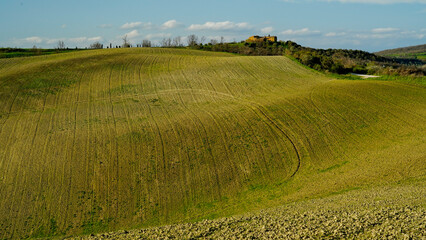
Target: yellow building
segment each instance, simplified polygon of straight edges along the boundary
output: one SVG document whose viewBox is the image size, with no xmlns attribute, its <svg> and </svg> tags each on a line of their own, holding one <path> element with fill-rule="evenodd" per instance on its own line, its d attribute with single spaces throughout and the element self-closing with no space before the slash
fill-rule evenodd
<svg viewBox="0 0 426 240">
<path fill-rule="evenodd" d="M 265 42 L 267 41 L 272 42 L 277 42 L 277 37 L 275 36 L 269 36 L 271 35 L 260 37 L 262 36 L 252 36 L 247 39 L 246 42 Z"/>
</svg>

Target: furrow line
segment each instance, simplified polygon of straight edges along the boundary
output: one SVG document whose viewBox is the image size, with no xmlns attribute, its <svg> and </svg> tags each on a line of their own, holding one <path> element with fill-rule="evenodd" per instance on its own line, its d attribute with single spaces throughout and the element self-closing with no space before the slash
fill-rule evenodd
<svg viewBox="0 0 426 240">
<path fill-rule="evenodd" d="M 315 134 L 314 135 L 315 137 L 324 136 L 326 137 L 321 137 L 321 140 L 316 144 L 325 143 L 323 147 L 319 148 L 318 151 L 314 148 L 311 149 L 311 153 L 318 156 L 323 153 L 326 156 L 319 159 L 328 159 L 331 157 L 335 157 L 331 155 L 335 152 L 331 147 L 331 142 L 327 137 L 327 136 L 318 124 L 311 115 L 307 113 L 309 108 L 305 106 L 303 97 L 297 104 L 295 100 L 291 101 L 287 101 L 287 104 L 297 110 L 298 110 L 299 114 L 296 115 L 301 118 L 300 122 L 306 121 L 306 125 L 310 126 L 314 126 L 314 128 L 307 129 L 309 130 L 313 130 Z M 312 138 L 310 134 L 309 139 L 311 139 Z"/>
<path fill-rule="evenodd" d="M 145 55 L 142 59 L 138 59 L 139 64 L 138 68 L 135 68 L 135 72 L 134 73 L 135 77 L 138 81 L 140 89 L 141 94 L 142 93 L 144 89 L 142 82 L 142 76 L 141 72 L 144 65 L 148 60 L 148 59 L 152 59 L 152 56 Z M 158 146 L 157 142 L 155 138 L 153 138 L 153 148 L 149 149 L 151 150 L 150 154 L 147 158 L 149 162 L 150 165 L 151 163 L 151 159 L 153 159 L 153 152 L 157 150 Z M 150 194 L 150 190 L 148 182 L 148 180 L 147 179 L 144 183 L 145 193 L 143 200 L 148 206 L 148 204 L 146 199 Z M 154 134 L 155 130 L 151 121 L 148 121 L 148 123 L 151 133 Z M 141 213 L 142 223 L 147 217 L 147 212 L 143 212 Z M 148 163 L 145 170 L 147 176 L 149 174 Z M 150 107 L 146 104 L 142 105 L 140 109 L 144 109 L 146 107 Z M 155 162 L 155 174 L 157 180 L 157 167 Z M 137 198 L 140 203 L 140 198 L 140 194 L 137 194 Z M 139 99 L 143 97 L 142 95 L 137 96 Z M 145 103 L 146 103 L 146 99 L 144 96 L 144 99 Z M 138 209 L 139 212 L 142 209 Z M 147 110 L 142 110 L 145 111 Z"/>
<path fill-rule="evenodd" d="M 300 154 L 294 142 L 285 131 L 283 131 L 280 127 L 269 115 L 264 112 L 267 110 L 262 109 L 263 107 L 259 105 L 255 107 L 262 116 L 273 125 L 276 129 L 282 133 L 291 144 L 296 154 L 297 158 L 297 166 L 295 171 L 291 174 L 290 178 L 294 177 L 297 172 L 299 171 L 301 164 L 301 159 Z"/>
<path fill-rule="evenodd" d="M 101 183 L 99 185 L 99 194 L 103 193 L 101 201 L 105 204 L 104 219 L 108 219 L 116 222 L 115 216 L 118 203 L 116 201 L 115 194 L 117 190 L 117 183 L 114 177 L 118 166 L 115 166 L 117 157 L 112 156 L 114 152 L 113 145 L 116 136 L 111 128 L 109 111 L 107 110 L 110 108 L 109 104 L 111 99 L 107 100 L 99 102 L 97 114 L 99 117 L 100 121 L 95 121 L 95 124 L 99 126 L 100 136 L 105 136 L 104 139 L 99 139 L 101 145 L 96 147 L 96 155 L 100 155 L 104 160 L 99 163 L 99 174 L 96 176 L 101 179 Z M 110 62 L 107 66 L 106 70 L 98 73 L 100 77 L 93 79 L 99 81 L 94 83 L 100 87 L 94 89 L 99 89 L 96 95 L 110 95 L 110 79 L 112 76 L 112 72 L 117 64 L 116 62 Z M 109 230 L 111 227 L 109 224 L 108 226 Z M 94 100 L 92 104 L 96 103 Z"/>
<path fill-rule="evenodd" d="M 237 61 L 241 69 L 254 80 L 258 80 L 259 81 L 260 79 L 264 80 L 264 78 L 259 78 L 252 72 L 257 72 L 253 70 L 255 69 L 251 67 L 247 67 L 242 64 L 242 61 Z M 264 90 L 266 92 L 264 93 L 271 92 L 271 90 L 266 88 L 266 84 L 256 84 L 256 88 L 257 87 Z M 251 60 L 251 57 L 248 57 L 243 59 L 246 60 L 245 64 L 247 64 L 247 61 Z M 253 92 L 251 93 L 255 94 L 257 93 Z"/>
<path fill-rule="evenodd" d="M 210 79 L 211 79 L 211 78 L 207 76 L 207 77 L 204 78 L 208 83 L 211 87 L 212 91 L 217 92 L 218 92 L 218 91 Z M 209 60 L 207 56 L 202 57 L 201 58 L 205 63 L 205 65 L 209 65 L 210 64 L 209 62 L 210 58 Z M 206 75 L 202 73 L 199 75 L 204 76 Z"/>
<path fill-rule="evenodd" d="M 237 124 L 237 128 L 244 134 L 246 129 L 248 129 L 248 131 L 256 140 L 256 146 L 260 147 L 261 157 L 263 159 L 264 165 L 258 168 L 264 181 L 270 179 L 270 169 L 266 161 L 262 146 L 258 140 L 257 135 L 254 131 L 251 124 L 249 123 L 245 117 L 235 114 L 236 110 L 236 107 L 233 108 L 229 105 L 227 105 L 228 110 L 227 115 L 230 116 L 235 119 L 235 122 Z M 242 147 L 245 157 L 246 155 L 245 159 L 250 163 L 250 158 L 247 152 L 246 147 Z M 241 122 L 246 122 L 247 126 L 240 125 Z M 240 144 L 242 141 L 246 141 L 246 139 L 243 139 L 243 136 L 241 136 Z M 251 163 L 251 166 L 254 166 L 256 164 Z M 257 162 L 258 166 L 260 166 L 259 162 L 255 160 Z M 239 161 L 242 162 L 243 158 Z M 246 181 L 247 179 L 248 181 L 248 175 L 247 177 Z"/>
<path fill-rule="evenodd" d="M 231 171 L 235 178 L 237 175 L 237 168 L 235 164 L 235 163 L 230 156 L 232 155 L 226 140 L 227 139 L 228 139 L 226 132 L 228 131 L 224 131 L 225 125 L 227 125 L 229 130 L 229 124 L 227 124 L 223 121 L 219 121 L 217 116 L 209 111 L 204 110 L 200 103 L 199 99 L 195 97 L 194 92 L 195 91 L 191 91 L 193 100 L 194 100 L 194 104 L 198 106 L 199 111 L 203 111 L 206 113 L 212 118 L 216 125 L 218 130 L 220 131 L 220 134 L 225 152 L 226 158 L 232 170 Z M 184 73 L 184 71 L 182 71 L 182 72 L 184 79 L 191 79 L 198 80 L 200 83 L 200 78 L 198 77 L 192 77 L 188 78 Z M 218 103 L 217 98 L 213 97 L 210 93 L 208 95 L 212 101 L 216 104 Z M 195 61 L 193 61 L 199 63 L 196 59 L 200 58 L 198 56 L 194 56 Z M 201 90 L 204 92 L 210 92 L 212 91 L 206 90 Z M 206 97 L 206 95 L 202 93 L 202 96 Z M 228 180 L 228 181 L 232 180 L 231 176 Z M 203 89 L 201 83 L 200 85 L 201 89 Z M 240 158 L 239 154 L 237 158 Z M 223 126 L 221 125 L 224 124 Z"/>
<path fill-rule="evenodd" d="M 273 144 L 273 148 L 275 148 L 277 153 L 279 153 L 279 147 L 280 145 L 276 138 L 275 138 L 275 134 L 278 136 L 279 138 L 279 134 L 278 134 L 274 133 L 274 127 L 269 124 L 263 120 L 261 119 L 263 118 L 254 108 L 250 107 L 246 108 L 248 109 L 256 115 L 254 116 L 258 116 L 260 120 L 268 126 L 268 131 L 275 144 Z M 267 151 L 261 142 L 260 138 L 256 133 L 252 126 L 248 121 L 247 119 L 243 118 L 244 120 L 251 129 L 254 134 L 256 138 L 256 146 L 260 146 L 261 156 L 266 167 L 268 163 L 266 159 L 265 152 L 267 152 Z M 258 168 L 261 172 L 263 179 L 264 175 L 262 171 L 262 168 Z M 288 152 L 287 148 L 285 146 L 284 149 Z M 271 147 L 271 149 L 271 154 L 273 151 Z M 266 135 L 262 137 L 266 138 Z M 290 157 L 290 153 L 288 156 Z M 256 162 L 258 162 L 257 159 Z M 260 163 L 257 164 L 260 165 Z"/>
<path fill-rule="evenodd" d="M 313 96 L 315 91 L 319 92 L 318 94 L 321 94 L 323 101 L 318 101 L 322 103 L 325 102 L 325 94 L 318 91 L 320 90 L 316 90 L 322 88 L 326 83 L 323 84 L 319 85 L 312 89 L 309 94 L 309 100 L 316 111 L 322 115 L 325 120 L 326 118 L 327 124 L 328 124 L 332 125 L 343 133 L 348 137 L 349 137 L 354 141 L 357 143 L 359 143 L 359 141 L 351 136 L 350 134 L 343 129 L 337 124 L 333 121 L 330 120 L 330 117 L 326 116 L 328 115 L 323 111 L 321 109 L 315 101 Z M 337 138 L 334 139 L 338 140 Z"/>
<path fill-rule="evenodd" d="M 75 162 L 78 162 L 76 155 L 77 150 L 75 150 L 79 148 L 76 145 L 77 131 L 78 131 L 77 127 L 78 121 L 78 109 L 79 103 L 75 104 L 75 105 L 73 117 L 74 119 L 74 130 L 73 134 L 72 151 L 70 165 L 70 185 L 68 185 L 70 190 L 69 193 L 68 199 L 72 199 L 72 194 L 74 194 L 73 190 L 73 186 L 75 187 L 79 187 L 73 185 L 77 184 L 71 184 L 72 181 L 73 183 L 73 177 L 72 172 L 73 166 Z M 81 79 L 78 83 L 76 98 L 77 103 L 80 99 L 81 91 L 81 83 L 83 79 L 83 75 Z M 78 180 L 77 178 L 74 182 L 75 182 L 79 181 Z"/>
<path fill-rule="evenodd" d="M 349 123 L 347 119 L 332 105 L 331 104 L 327 97 L 328 96 L 330 96 L 328 92 L 331 87 L 329 83 L 324 89 L 322 92 L 322 102 L 331 108 L 332 112 L 333 112 L 345 122 L 347 124 L 343 124 L 346 126 L 350 126 L 350 130 L 354 132 L 355 130 L 355 128 L 350 124 Z M 328 111 L 329 115 L 331 111 Z M 349 133 L 348 133 L 348 135 L 353 135 Z"/>
<path fill-rule="evenodd" d="M 197 105 L 199 110 L 204 112 L 212 118 L 217 128 L 220 132 L 220 134 L 222 142 L 222 146 L 224 147 L 225 153 L 226 158 L 228 162 L 231 162 L 232 161 L 230 157 L 231 155 L 228 147 L 226 143 L 227 142 L 225 138 L 225 133 L 222 128 L 221 126 L 216 119 L 213 114 L 212 115 L 209 111 L 205 111 L 199 104 L 199 102 L 198 98 L 195 97 L 194 92 L 195 91 L 191 91 L 191 96 L 195 105 Z M 183 77 L 183 79 L 188 79 L 186 80 L 192 79 L 196 79 L 198 78 L 188 77 L 183 70 L 181 73 Z M 217 102 L 218 101 L 214 98 L 211 99 L 215 102 Z M 188 87 L 192 89 L 193 89 L 191 85 L 190 83 Z M 184 59 L 188 61 L 188 59 L 186 58 Z M 185 81 L 187 82 L 189 83 L 189 81 Z M 191 64 L 190 62 L 188 65 Z"/>
<path fill-rule="evenodd" d="M 194 192 L 195 188 L 193 185 L 194 180 L 191 183 L 191 179 L 185 178 L 186 172 L 187 171 L 191 172 L 189 176 L 195 175 L 193 170 L 191 166 L 191 157 L 189 153 L 188 146 L 196 146 L 196 142 L 193 140 L 194 138 L 183 137 L 187 133 L 183 130 L 176 135 L 179 140 L 179 146 L 181 146 L 179 149 L 179 157 L 182 162 L 187 163 L 187 167 L 185 168 L 181 167 L 182 171 L 181 172 L 181 177 L 180 186 L 182 194 L 183 199 L 183 204 L 185 205 L 189 204 L 188 196 L 185 193 L 189 184 L 189 190 Z M 177 82 L 175 79 L 175 75 L 171 73 L 171 69 L 170 62 L 169 60 L 168 70 L 168 74 L 170 81 L 174 84 L 176 94 L 171 94 L 173 98 L 176 103 L 181 103 L 184 108 L 188 110 L 188 109 L 179 91 Z M 191 139 L 192 144 L 187 144 L 184 151 L 187 159 L 186 162 L 182 155 L 182 151 L 183 143 L 183 139 L 186 139 L 186 141 L 190 141 L 187 139 Z M 177 65 L 176 69 L 179 69 L 183 60 L 184 56 L 179 56 L 178 60 L 174 61 Z M 195 194 L 191 194 L 191 200 L 194 201 Z M 191 122 L 195 123 L 192 118 L 190 118 Z M 196 132 L 199 132 L 198 127 Z M 184 183 L 189 181 L 189 183 L 184 184 Z M 176 70 L 179 72 L 182 70 Z M 172 87 L 170 85 L 170 90 Z M 174 96 L 177 95 L 177 98 Z"/>
<path fill-rule="evenodd" d="M 32 154 L 34 150 L 34 146 L 36 137 L 39 130 L 41 118 L 44 112 L 48 95 L 50 94 L 46 93 L 43 100 L 42 110 L 40 113 L 36 122 L 34 133 L 31 138 L 31 142 L 30 147 L 27 154 L 23 155 L 23 159 L 19 162 L 17 170 L 18 168 L 23 177 L 19 177 L 21 178 L 16 177 L 16 182 L 12 185 L 16 186 L 20 186 L 17 183 L 18 179 L 20 179 L 24 184 L 26 181 L 28 176 L 27 175 L 27 171 L 26 166 L 22 167 L 23 163 L 26 162 L 25 159 L 26 158 Z M 18 217 L 14 218 L 11 222 L 12 222 L 13 228 L 12 236 L 16 234 L 19 219 L 22 219 Z M 23 203 L 24 201 L 24 197 L 19 198 L 21 202 L 17 205 L 19 206 L 16 215 L 20 216 L 19 215 L 22 210 Z M 14 194 L 13 192 L 12 196 L 16 196 L 16 193 L 19 188 L 20 187 L 15 187 Z M 16 202 L 13 202 L 15 203 L 11 205 L 11 210 L 13 210 Z M 13 198 L 16 199 L 16 197 Z"/>
<path fill-rule="evenodd" d="M 129 137 L 131 156 L 130 158 L 131 162 L 127 161 L 124 163 L 128 165 L 125 168 L 132 174 L 123 174 L 128 178 L 133 177 L 133 174 L 137 172 L 135 167 L 137 159 L 136 156 L 136 144 L 133 138 L 134 128 L 134 123 L 130 115 L 131 109 L 127 100 L 123 96 L 125 95 L 125 91 L 123 90 L 123 86 L 125 86 L 124 79 L 129 80 L 127 81 L 133 80 L 131 74 L 135 72 L 136 67 L 131 68 L 128 66 L 136 66 L 138 62 L 138 58 L 130 58 L 126 67 L 121 72 L 121 96 L 124 107 L 123 111 L 126 117 L 127 128 L 129 133 Z M 128 201 L 124 200 L 124 202 L 128 202 L 126 207 L 129 209 L 121 212 L 127 213 L 125 211 L 133 211 L 132 206 L 135 206 L 134 197 L 132 197 L 132 187 L 134 188 L 136 187 L 133 183 L 131 188 L 125 186 L 124 189 L 119 191 L 126 193 L 126 198 Z M 132 183 L 131 179 L 128 182 Z M 123 71 L 127 69 L 127 71 Z"/>
<path fill-rule="evenodd" d="M 12 128 L 11 128 L 12 130 L 8 137 L 8 139 L 6 142 L 4 153 L 4 155 L 1 159 L 0 157 L 0 170 L 2 167 L 5 163 L 4 163 L 6 160 L 6 154 L 7 150 L 9 147 L 11 140 L 14 135 L 17 125 L 18 122 L 24 112 L 23 111 L 18 113 L 17 119 L 14 123 Z M 5 122 L 3 124 L 2 122 L 2 127 L 0 133 L 0 137 L 3 130 L 4 124 L 5 126 L 8 118 L 9 120 L 9 115 L 8 115 Z M 5 174 L 9 166 L 6 166 L 4 170 L 5 170 Z M 28 102 L 29 97 L 27 94 L 26 99 L 25 103 L 27 100 Z"/>
<path fill-rule="evenodd" d="M 210 157 L 213 164 L 214 172 L 215 179 L 217 187 L 217 192 L 219 196 L 220 199 L 221 197 L 221 186 L 218 173 L 217 164 L 212 152 L 212 147 L 209 140 L 209 136 L 205 127 L 203 123 L 199 117 L 195 114 L 182 98 L 181 92 L 177 92 L 177 94 L 182 105 L 193 117 L 194 118 L 189 118 L 194 125 L 195 126 L 197 125 L 194 120 L 195 119 L 200 124 L 202 131 L 200 131 L 199 127 L 195 128 L 197 129 L 197 133 L 199 137 L 201 140 L 203 147 L 208 153 Z M 177 89 L 177 82 L 175 78 L 175 75 L 171 74 L 170 73 L 171 80 L 172 78 Z M 183 57 L 181 57 L 178 62 L 178 69 L 180 67 L 183 61 Z M 185 77 L 182 70 L 179 71 L 179 72 L 181 76 L 185 79 Z M 204 137 L 203 139 L 203 134 L 200 132 L 204 132 Z M 214 195 L 212 198 L 213 200 L 215 199 Z M 202 140 L 205 139 L 205 141 Z M 214 187 L 211 188 L 214 189 Z M 213 194 L 213 190 L 212 193 Z"/>
<path fill-rule="evenodd" d="M 367 89 L 366 92 L 367 92 L 372 96 L 381 101 L 379 102 L 381 103 L 392 106 L 393 108 L 398 110 L 404 112 L 404 114 L 408 115 L 411 117 L 409 119 L 413 118 L 417 118 L 416 122 L 426 122 L 426 118 L 412 111 L 410 111 L 405 108 L 385 99 L 378 94 L 374 91 Z M 412 123 L 410 123 L 393 113 L 385 109 L 389 109 L 388 105 L 387 107 L 380 108 L 396 118 L 405 123 L 404 126 L 408 125 L 410 126 L 412 130 L 416 130 L 418 128 L 414 128 Z M 399 111 L 394 111 L 397 112 Z"/>
<path fill-rule="evenodd" d="M 33 171 L 34 171 L 36 175 L 40 175 L 39 181 L 36 189 L 39 189 L 38 193 L 42 192 L 43 186 L 42 176 L 44 175 L 43 171 L 47 170 L 42 166 L 48 166 L 49 152 L 51 149 L 49 148 L 49 144 L 52 140 L 52 136 L 48 136 L 52 134 L 54 134 L 54 122 L 57 117 L 58 119 L 57 112 L 58 111 L 54 111 L 51 114 L 48 126 L 48 131 L 45 137 L 42 153 L 41 152 L 40 158 L 43 162 L 43 164 L 39 164 L 38 170 L 36 165 L 35 167 L 34 165 Z M 60 98 L 60 94 L 55 95 L 55 110 L 56 108 Z M 59 206 L 62 201 L 62 194 L 58 194 L 59 199 L 58 200 Z M 39 195 L 40 197 L 39 193 L 36 198 L 38 199 L 34 202 L 39 202 Z M 65 217 L 63 221 L 65 225 Z M 35 158 L 32 159 L 35 160 Z M 63 174 L 62 177 L 64 176 Z"/>
<path fill-rule="evenodd" d="M 73 162 L 75 159 L 75 147 L 77 127 L 77 108 L 78 102 L 75 106 L 75 110 L 73 112 L 72 110 L 74 106 L 69 108 L 68 115 L 65 119 L 74 119 L 74 127 L 73 131 L 67 131 L 67 140 L 65 146 L 65 151 L 66 155 L 62 171 L 65 176 L 69 176 L 68 179 L 64 178 L 63 183 L 64 188 L 66 189 L 65 192 L 67 204 L 65 206 L 62 206 L 65 217 L 65 219 L 73 219 L 67 216 L 71 216 L 74 211 L 71 210 L 70 207 L 72 204 L 72 197 L 71 197 L 73 193 L 72 189 L 73 181 Z M 85 72 L 83 72 L 80 77 L 79 84 L 83 79 Z M 78 87 L 77 91 L 77 95 L 76 100 L 78 101 L 80 92 Z M 43 184 L 41 177 L 39 184 Z M 69 142 L 68 139 L 73 139 Z M 68 174 L 65 173 L 68 171 Z"/>
<path fill-rule="evenodd" d="M 224 78 L 217 78 L 218 80 L 220 79 L 222 84 L 228 92 L 228 94 L 232 95 L 232 92 L 229 87 L 226 83 L 226 81 L 221 80 Z M 213 71 L 216 76 L 219 76 L 220 75 L 218 71 L 217 71 L 215 67 L 214 68 L 210 62 L 208 62 L 209 65 L 211 70 Z M 220 63 L 223 64 L 223 63 L 224 62 Z"/>
<path fill-rule="evenodd" d="M 5 124 L 9 118 L 10 115 L 12 111 L 13 106 L 20 92 L 19 88 L 14 95 L 11 102 L 8 112 L 6 113 L 2 116 L 0 114 L 0 120 L 2 120 L 2 122 L 0 124 L 1 128 L 0 129 L 0 136 L 3 130 L 3 128 Z M 6 117 L 3 119 L 2 119 L 5 114 Z"/>
<path fill-rule="evenodd" d="M 111 97 L 111 91 L 112 87 L 111 86 L 112 76 L 114 65 L 111 67 L 110 74 L 108 80 L 108 92 L 110 99 L 109 104 L 110 102 L 110 107 L 114 129 L 114 134 L 111 136 L 117 136 L 117 126 L 116 119 L 114 111 L 114 105 L 113 101 Z M 119 159 L 118 144 L 117 140 L 113 138 L 115 143 L 115 160 L 115 174 L 116 194 L 119 194 L 118 188 L 120 180 L 119 177 Z M 115 212 L 114 216 L 119 216 L 119 207 L 118 196 L 116 196 L 115 203 Z"/>
<path fill-rule="evenodd" d="M 334 127 L 334 128 L 343 133 L 345 137 L 349 138 L 354 142 L 358 144 L 359 144 L 359 140 L 355 138 L 350 134 L 347 132 L 337 124 L 328 117 L 315 102 L 313 95 L 315 90 L 319 89 L 320 87 L 324 86 L 325 83 L 322 84 L 317 86 L 313 88 L 312 89 L 309 94 L 309 100 L 311 104 L 318 113 L 327 121 L 325 125 L 323 126 L 330 125 Z M 332 147 L 337 147 L 341 150 L 339 152 L 343 155 L 344 155 L 347 160 L 349 157 L 346 152 L 341 146 L 340 144 L 336 144 Z M 337 139 L 337 134 L 332 134 L 329 136 L 333 136 L 335 140 L 335 142 L 339 142 L 342 140 L 338 138 Z"/>
<path fill-rule="evenodd" d="M 146 106 L 147 106 L 149 115 L 154 123 L 154 125 L 152 125 L 152 129 L 155 130 L 160 141 L 160 153 L 156 153 L 155 170 L 155 181 L 154 181 L 156 189 L 156 196 L 157 202 L 161 200 L 160 196 L 159 173 L 159 162 L 163 162 L 163 167 L 164 169 L 165 155 L 164 144 L 163 137 L 160 130 L 158 123 L 155 119 L 149 102 L 145 95 L 141 96 L 145 100 Z M 148 78 L 152 80 L 152 73 L 151 73 L 153 66 L 158 60 L 159 56 L 154 56 L 153 60 L 151 61 L 149 66 L 148 67 Z M 142 80 L 142 76 L 139 70 L 139 79 L 141 86 L 142 90 L 144 89 L 143 87 Z M 156 143 L 155 151 L 157 152 L 158 150 L 158 146 Z M 142 64 L 140 69 L 141 71 L 142 69 Z"/>
<path fill-rule="evenodd" d="M 97 195 L 96 195 L 94 179 L 96 175 L 95 170 L 95 162 L 97 161 L 96 156 L 93 156 L 93 151 L 91 151 L 92 147 L 95 152 L 96 148 L 91 143 L 91 139 L 96 138 L 96 136 L 93 132 L 93 127 L 90 121 L 91 121 L 93 114 L 92 91 L 93 79 L 97 76 L 95 69 L 92 69 L 91 73 L 94 75 L 88 77 L 89 80 L 88 84 L 89 92 L 88 90 L 87 119 L 87 140 L 86 138 L 87 145 L 88 157 L 86 160 L 86 175 L 87 179 L 86 182 L 87 188 L 91 190 L 91 195 L 90 203 L 91 201 L 90 207 L 92 212 L 96 209 L 96 203 Z M 91 212 L 91 222 L 97 222 L 94 218 L 95 213 L 92 213 Z M 88 176 L 91 171 L 91 182 Z"/>
<path fill-rule="evenodd" d="M 369 125 L 365 120 L 364 118 L 360 116 L 357 112 L 353 111 L 352 109 L 348 107 L 344 104 L 340 104 L 341 108 L 346 109 L 348 113 L 353 113 L 351 114 L 357 118 L 355 119 L 359 119 L 362 123 L 363 124 L 367 126 Z M 351 126 L 352 130 L 355 132 L 358 130 L 353 127 L 353 124 L 349 124 L 349 122 L 346 118 L 348 118 L 339 113 L 342 111 L 336 110 L 336 108 L 332 106 L 333 102 L 337 102 L 335 101 L 328 101 L 329 104 L 336 114 L 340 115 L 343 120 L 348 124 L 345 124 Z M 381 134 L 376 131 L 378 130 L 371 129 L 371 133 L 375 133 L 374 134 L 370 134 L 370 136 L 380 136 Z M 328 86 L 325 90 L 324 94 L 326 95 L 324 96 L 331 96 L 328 92 L 332 86 Z M 354 117 L 351 117 L 351 121 L 354 122 Z M 389 137 L 383 136 L 385 138 L 389 140 Z"/>
<path fill-rule="evenodd" d="M 250 101 L 242 99 L 237 97 L 234 97 L 231 95 L 228 96 L 231 97 L 242 102 L 247 106 L 256 110 L 256 109 L 260 112 L 262 116 L 268 120 L 276 130 L 283 134 L 284 137 L 291 143 L 292 147 L 296 154 L 297 160 L 297 165 L 296 170 L 291 174 L 290 178 L 294 176 L 299 170 L 301 165 L 301 159 L 300 154 L 297 148 L 295 143 L 284 130 L 282 130 L 276 122 L 268 115 L 260 104 Z"/>
<path fill-rule="evenodd" d="M 179 135 L 178 131 L 174 125 L 170 120 L 170 114 L 161 102 L 160 101 L 160 106 L 162 114 L 167 122 L 168 123 L 166 126 L 170 127 L 177 142 L 179 142 Z M 171 197 L 168 195 L 166 195 L 165 205 L 170 205 L 165 207 L 164 206 L 163 210 L 165 214 L 165 220 L 168 221 L 169 215 L 169 209 L 171 208 L 170 204 L 172 203 L 170 199 Z M 162 75 L 158 77 L 158 81 L 162 80 L 162 86 L 169 89 L 172 89 L 172 85 L 168 78 L 167 80 L 164 75 Z M 164 173 L 169 172 L 170 168 L 167 167 L 166 156 L 165 152 L 166 150 L 164 144 L 163 146 L 163 169 Z M 170 75 L 170 63 L 173 57 L 174 56 L 170 55 L 167 58 L 167 74 Z M 160 97 L 158 94 L 158 87 L 155 87 L 154 90 L 157 95 L 158 99 Z M 178 154 L 180 159 L 181 159 L 181 151 L 179 148 Z M 165 174 L 163 179 L 165 182 L 169 182 L 168 181 Z M 170 173 L 166 175 L 170 178 L 174 177 L 170 175 L 168 175 L 172 173 Z M 156 82 L 152 77 L 151 78 L 151 82 Z M 171 94 L 172 98 L 175 99 L 174 94 Z M 164 187 L 168 188 L 171 186 L 165 186 Z M 167 136 L 166 134 L 165 137 Z"/>
<path fill-rule="evenodd" d="M 224 131 L 224 127 L 219 123 L 220 121 L 209 111 L 207 111 L 203 109 L 197 104 L 199 106 L 199 110 L 210 116 L 210 117 L 213 121 L 216 127 L 220 133 L 220 138 L 222 141 L 222 146 L 224 147 L 225 153 L 225 159 L 232 165 L 234 165 L 232 172 L 234 172 L 231 174 L 235 175 L 236 173 L 235 169 L 236 169 L 235 165 L 230 156 L 232 156 L 231 155 L 228 144 L 227 143 L 226 131 Z M 231 176 L 227 176 L 229 177 L 228 180 L 232 180 Z"/>
<path fill-rule="evenodd" d="M 146 103 L 148 107 L 149 113 L 151 117 L 154 122 L 161 144 L 161 160 L 159 161 L 158 158 L 159 154 L 157 154 L 157 164 L 160 162 L 164 165 L 162 166 L 164 170 L 166 169 L 165 156 L 165 146 L 164 137 L 162 133 L 161 132 L 158 122 L 155 118 L 153 114 L 152 109 L 148 101 L 149 100 L 145 98 Z M 153 67 L 158 60 L 158 56 L 157 55 L 151 63 L 148 69 L 148 77 L 151 81 L 151 82 L 154 86 L 153 90 L 156 92 L 157 90 L 156 84 L 152 76 Z M 157 177 L 157 192 L 158 190 L 157 198 L 160 202 L 160 196 L 161 196 L 159 192 L 160 191 L 160 187 L 158 181 L 158 175 Z M 163 179 L 165 179 L 165 171 L 163 171 Z M 157 174 L 158 172 L 158 164 L 157 166 Z"/>
</svg>

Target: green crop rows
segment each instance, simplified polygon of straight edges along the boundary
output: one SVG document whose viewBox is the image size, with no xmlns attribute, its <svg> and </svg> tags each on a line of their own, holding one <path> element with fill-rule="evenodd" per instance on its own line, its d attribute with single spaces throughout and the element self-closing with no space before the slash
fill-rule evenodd
<svg viewBox="0 0 426 240">
<path fill-rule="evenodd" d="M 361 186 L 374 185 L 420 176 L 425 173 L 426 133 L 426 92 L 424 86 L 391 81 L 337 80 L 304 68 L 285 57 L 252 57 L 178 49 L 141 48 L 84 51 L 24 58 L 0 59 L 0 238 L 45 237 L 63 235 L 75 235 L 228 216 L 311 197 L 320 196 Z"/>
</svg>

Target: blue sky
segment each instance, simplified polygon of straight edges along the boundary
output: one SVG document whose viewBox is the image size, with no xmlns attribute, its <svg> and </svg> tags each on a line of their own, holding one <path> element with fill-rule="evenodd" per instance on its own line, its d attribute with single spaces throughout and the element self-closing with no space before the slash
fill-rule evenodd
<svg viewBox="0 0 426 240">
<path fill-rule="evenodd" d="M 60 39 L 69 47 L 85 47 L 96 41 L 106 44 L 120 45 L 122 36 L 127 35 L 131 43 L 136 44 L 147 38 L 157 44 L 162 38 L 181 36 L 185 42 L 185 36 L 192 34 L 205 37 L 207 43 L 211 39 L 218 39 L 222 36 L 228 41 L 241 41 L 252 35 L 270 34 L 278 36 L 278 40 L 292 40 L 302 45 L 317 48 L 336 48 L 359 49 L 372 52 L 386 49 L 426 43 L 426 0 L 227 0 L 183 0 L 179 1 L 167 0 L 74 0 L 70 1 L 60 0 L 0 0 L 0 47 L 55 47 Z"/>
</svg>

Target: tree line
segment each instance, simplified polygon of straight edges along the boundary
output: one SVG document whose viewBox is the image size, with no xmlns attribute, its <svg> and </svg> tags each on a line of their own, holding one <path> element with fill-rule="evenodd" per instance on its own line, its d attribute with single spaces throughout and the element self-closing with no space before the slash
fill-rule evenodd
<svg viewBox="0 0 426 240">
<path fill-rule="evenodd" d="M 421 77 L 426 75 L 426 67 L 421 60 L 413 59 L 399 59 L 379 56 L 365 51 L 358 50 L 336 49 L 319 49 L 304 47 L 292 41 L 284 41 L 272 42 L 268 41 L 253 43 L 243 41 L 239 42 L 198 44 L 190 48 L 211 51 L 225 52 L 253 56 L 261 56 L 284 55 L 296 60 L 302 64 L 316 70 L 329 73 L 346 74 L 351 73 L 388 75 L 413 76 Z"/>
<path fill-rule="evenodd" d="M 252 56 L 263 56 L 284 55 L 296 60 L 304 65 L 319 71 L 341 74 L 353 73 L 366 74 L 396 75 L 409 76 L 426 76 L 426 67 L 421 60 L 411 59 L 392 58 L 380 56 L 367 52 L 359 50 L 335 49 L 318 49 L 305 47 L 291 41 L 284 41 L 272 42 L 268 41 L 258 42 L 225 42 L 224 37 L 220 37 L 220 40 L 212 39 L 206 43 L 206 38 L 192 34 L 184 38 L 179 36 L 172 38 L 170 37 L 162 39 L 159 44 L 155 44 L 150 40 L 145 39 L 135 45 L 131 43 L 126 34 L 122 39 L 122 44 L 113 46 L 111 43 L 105 47 L 108 48 L 153 47 L 168 47 L 179 48 L 186 47 L 193 49 L 208 51 L 224 52 Z M 65 45 L 64 41 L 59 41 L 55 49 L 58 51 L 70 50 Z M 89 49 L 100 49 L 105 48 L 103 44 L 99 42 L 95 42 L 89 45 Z M 41 52 L 34 46 L 33 51 L 39 53 Z"/>
</svg>

